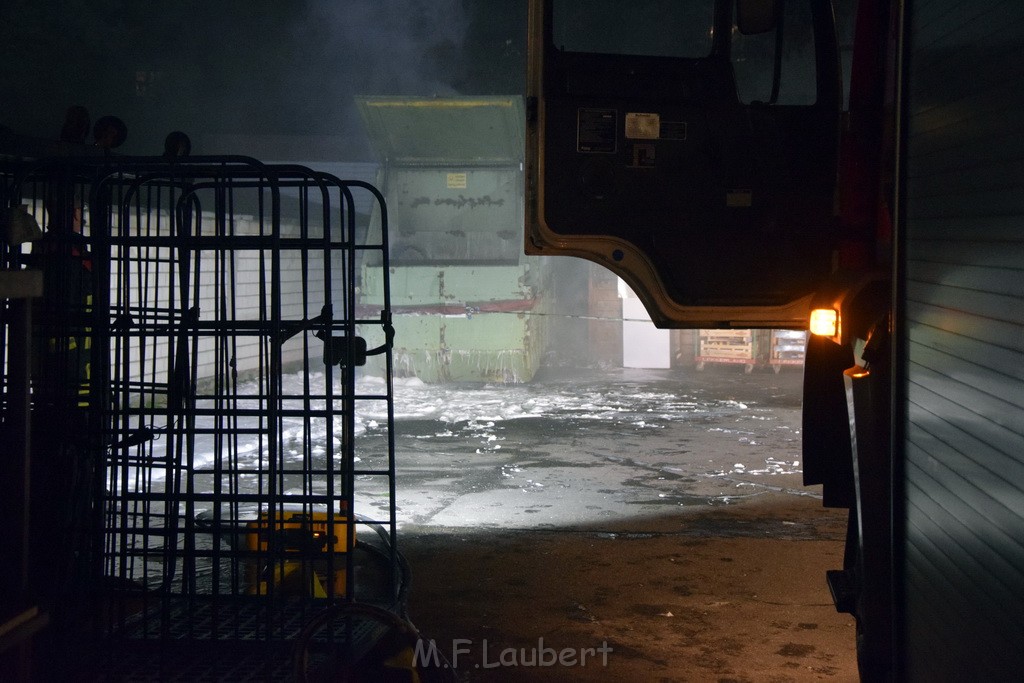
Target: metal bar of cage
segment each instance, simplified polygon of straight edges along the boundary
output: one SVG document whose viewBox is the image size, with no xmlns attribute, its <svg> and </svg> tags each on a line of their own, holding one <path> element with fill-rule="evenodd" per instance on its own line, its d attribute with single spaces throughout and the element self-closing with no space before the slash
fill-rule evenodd
<svg viewBox="0 0 1024 683">
<path fill-rule="evenodd" d="M 182 655 L 230 645 L 240 646 L 260 676 L 278 666 L 289 641 L 326 603 L 360 601 L 404 613 L 404 581 L 396 535 L 390 300 L 368 312 L 357 299 L 360 272 L 377 267 L 388 278 L 387 236 L 372 244 L 359 239 L 354 193 L 362 193 L 386 215 L 381 194 L 374 187 L 291 165 L 268 165 L 243 157 L 196 157 L 172 162 L 148 158 L 66 159 L 28 164 L 11 185 L 17 198 L 73 181 L 72 205 L 89 216 L 78 237 L 91 257 L 92 283 L 80 330 L 91 344 L 85 444 L 94 466 L 85 472 L 88 515 L 78 521 L 74 554 L 85 559 L 66 580 L 94 598 L 86 619 L 69 619 L 72 628 L 86 628 L 107 656 L 104 665 L 138 677 L 146 669 L 156 677 L 191 677 L 209 658 Z M 384 453 L 360 451 L 363 412 L 385 427 Z M 382 353 L 386 367 L 383 389 L 360 389 L 366 354 Z M 364 514 L 365 501 L 383 497 L 387 505 Z M 357 483 L 375 488 L 372 499 L 357 496 Z M 241 675 L 247 664 L 230 661 L 234 675 Z"/>
</svg>

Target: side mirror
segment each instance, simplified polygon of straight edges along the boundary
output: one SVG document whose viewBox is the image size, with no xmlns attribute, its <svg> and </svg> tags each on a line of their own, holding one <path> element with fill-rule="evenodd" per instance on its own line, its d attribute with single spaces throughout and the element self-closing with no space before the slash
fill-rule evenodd
<svg viewBox="0 0 1024 683">
<path fill-rule="evenodd" d="M 753 35 L 762 34 L 775 29 L 778 19 L 779 0 L 736 0 L 736 24 L 739 31 L 744 35 Z"/>
</svg>

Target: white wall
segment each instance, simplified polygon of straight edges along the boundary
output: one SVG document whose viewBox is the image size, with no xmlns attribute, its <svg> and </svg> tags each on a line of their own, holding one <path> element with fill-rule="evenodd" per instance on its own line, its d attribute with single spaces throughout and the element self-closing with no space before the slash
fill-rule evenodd
<svg viewBox="0 0 1024 683">
<path fill-rule="evenodd" d="M 656 328 L 641 301 L 627 284 L 620 279 L 618 288 L 622 301 L 623 321 L 622 325 L 623 345 L 623 367 L 634 368 L 650 368 L 654 369 L 669 368 L 671 364 L 670 331 Z"/>
</svg>

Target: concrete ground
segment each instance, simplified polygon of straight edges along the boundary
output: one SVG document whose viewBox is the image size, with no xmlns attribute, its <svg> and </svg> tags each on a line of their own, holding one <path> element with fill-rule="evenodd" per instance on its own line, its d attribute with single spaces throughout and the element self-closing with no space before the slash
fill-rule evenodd
<svg viewBox="0 0 1024 683">
<path fill-rule="evenodd" d="M 585 373 L 548 373 L 529 386 L 512 389 L 398 387 L 413 402 L 439 401 L 444 418 L 398 416 L 399 544 L 412 569 L 408 615 L 463 681 L 671 681 L 760 682 L 857 680 L 853 618 L 835 612 L 824 578 L 825 569 L 841 568 L 846 512 L 821 508 L 819 489 L 802 487 L 800 460 L 800 372 L 711 366 L 702 372 L 621 370 Z"/>
</svg>

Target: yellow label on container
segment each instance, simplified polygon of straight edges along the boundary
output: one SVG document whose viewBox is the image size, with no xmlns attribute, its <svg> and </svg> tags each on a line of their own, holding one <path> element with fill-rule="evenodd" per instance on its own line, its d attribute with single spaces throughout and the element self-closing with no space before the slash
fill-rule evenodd
<svg viewBox="0 0 1024 683">
<path fill-rule="evenodd" d="M 447 173 L 447 189 L 467 189 L 467 173 L 464 172 L 460 173 Z"/>
</svg>

